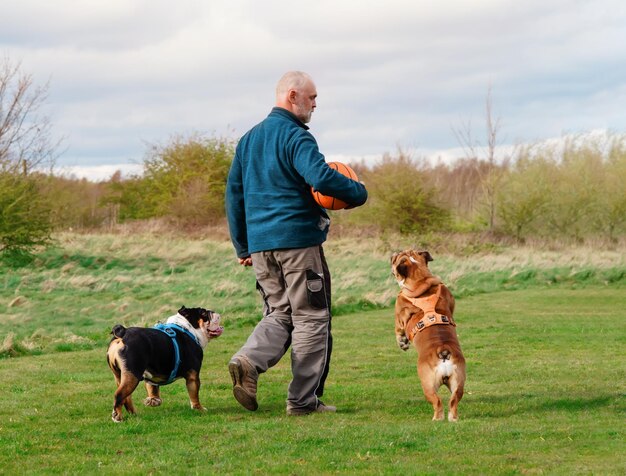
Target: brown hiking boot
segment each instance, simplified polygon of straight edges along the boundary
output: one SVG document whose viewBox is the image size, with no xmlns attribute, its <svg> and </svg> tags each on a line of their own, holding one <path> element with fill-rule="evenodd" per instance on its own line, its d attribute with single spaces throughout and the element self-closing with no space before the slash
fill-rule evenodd
<svg viewBox="0 0 626 476">
<path fill-rule="evenodd" d="M 242 406 L 248 410 L 253 411 L 257 410 L 258 406 L 256 398 L 258 373 L 254 367 L 245 356 L 237 356 L 232 358 L 228 365 L 229 372 L 233 381 L 233 393 L 235 398 Z"/>
<path fill-rule="evenodd" d="M 313 410 L 304 408 L 287 408 L 287 416 L 302 416 L 307 415 L 313 413 L 319 413 L 336 412 L 337 410 L 336 406 L 326 405 L 322 401 L 318 401 L 318 405 L 316 409 Z"/>
</svg>

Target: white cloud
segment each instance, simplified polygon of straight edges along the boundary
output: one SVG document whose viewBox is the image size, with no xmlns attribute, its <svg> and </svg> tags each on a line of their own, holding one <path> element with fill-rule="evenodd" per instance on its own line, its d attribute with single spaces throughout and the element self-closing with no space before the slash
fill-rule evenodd
<svg viewBox="0 0 626 476">
<path fill-rule="evenodd" d="M 140 175 L 143 173 L 143 167 L 137 164 L 119 163 L 121 164 L 109 165 L 85 166 L 66 166 L 55 169 L 55 175 L 70 178 L 85 179 L 96 182 L 109 180 L 115 173 L 120 172 L 123 178 Z"/>
<path fill-rule="evenodd" d="M 326 156 L 379 156 L 400 146 L 429 152 L 459 147 L 451 129 L 471 120 L 479 137 L 483 132 L 486 90 L 492 86 L 494 112 L 502 118 L 502 136 L 510 143 L 558 137 L 565 132 L 597 129 L 625 130 L 626 118 L 622 112 L 626 91 L 626 4 L 616 0 L 567 0 L 541 1 L 485 0 L 475 1 L 393 0 L 378 2 L 320 0 L 298 8 L 288 0 L 184 0 L 174 3 L 161 0 L 87 0 L 83 2 L 24 0 L 3 5 L 0 20 L 0 52 L 4 52 L 42 83 L 50 80 L 50 109 L 56 132 L 66 137 L 67 152 L 59 159 L 60 165 L 116 165 L 141 160 L 147 143 L 160 142 L 175 134 L 194 131 L 242 134 L 267 114 L 272 106 L 274 83 L 286 69 L 303 69 L 314 75 L 319 93 L 318 107 L 311 126 Z"/>
</svg>

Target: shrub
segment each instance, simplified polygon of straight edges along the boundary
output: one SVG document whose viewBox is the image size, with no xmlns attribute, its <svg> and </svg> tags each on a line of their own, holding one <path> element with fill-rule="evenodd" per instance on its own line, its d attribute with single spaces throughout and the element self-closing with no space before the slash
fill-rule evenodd
<svg viewBox="0 0 626 476">
<path fill-rule="evenodd" d="M 227 176 L 234 152 L 234 142 L 228 139 L 208 138 L 196 134 L 188 138 L 178 136 L 165 146 L 151 145 L 144 162 L 144 175 L 112 185 L 108 201 L 120 204 L 120 219 L 142 219 L 160 217 L 166 217 L 183 226 L 195 226 L 215 223 L 224 217 L 224 195 Z"/>
<path fill-rule="evenodd" d="M 437 191 L 426 182 L 424 171 L 420 170 L 414 161 L 401 152 L 397 157 L 385 156 L 382 161 L 370 170 L 365 170 L 362 174 L 362 178 L 368 189 L 369 194 L 368 203 L 363 207 L 354 212 L 354 220 L 364 223 L 374 224 L 383 232 L 391 231 L 407 234 L 447 228 L 450 223 L 450 212 L 439 204 Z"/>
<path fill-rule="evenodd" d="M 501 185 L 497 193 L 496 203 L 497 213 L 500 223 L 500 228 L 506 233 L 513 236 L 517 241 L 522 241 L 527 233 L 531 232 L 533 226 L 545 212 L 549 204 L 550 186 L 546 172 L 551 165 L 541 159 L 530 160 L 526 158 L 522 158 L 513 165 L 511 170 L 503 175 Z"/>
<path fill-rule="evenodd" d="M 18 257 L 30 253 L 34 247 L 48 244 L 51 240 L 50 209 L 40 191 L 38 185 L 39 176 L 15 174 L 5 172 L 0 174 L 0 251 L 6 256 Z"/>
</svg>

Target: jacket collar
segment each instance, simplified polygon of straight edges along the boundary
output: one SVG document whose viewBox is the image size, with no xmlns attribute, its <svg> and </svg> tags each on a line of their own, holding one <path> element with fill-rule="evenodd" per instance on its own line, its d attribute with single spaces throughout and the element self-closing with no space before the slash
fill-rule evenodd
<svg viewBox="0 0 626 476">
<path fill-rule="evenodd" d="M 273 107 L 272 111 L 270 112 L 270 116 L 274 116 L 277 115 L 288 119 L 294 122 L 299 126 L 308 131 L 309 127 L 297 118 L 294 114 L 287 110 L 283 108 L 275 106 L 277 107 Z"/>
</svg>

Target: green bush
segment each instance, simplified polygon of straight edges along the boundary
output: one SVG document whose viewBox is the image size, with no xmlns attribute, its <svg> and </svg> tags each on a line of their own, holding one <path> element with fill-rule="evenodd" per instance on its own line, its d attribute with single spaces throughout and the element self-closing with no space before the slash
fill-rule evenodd
<svg viewBox="0 0 626 476">
<path fill-rule="evenodd" d="M 120 207 L 120 219 L 139 219 L 167 217 L 181 226 L 199 226 L 214 223 L 224 217 L 224 193 L 228 173 L 234 152 L 234 142 L 228 139 L 208 138 L 196 135 L 187 138 L 178 136 L 165 146 L 152 145 L 144 161 L 144 175 L 111 185 L 111 192 L 107 198 L 108 203 L 118 203 Z"/>
<path fill-rule="evenodd" d="M 409 234 L 448 229 L 451 222 L 451 213 L 440 204 L 437 191 L 425 178 L 426 174 L 408 157 L 401 153 L 397 157 L 385 156 L 381 162 L 370 169 L 365 169 L 361 175 L 369 193 L 368 203 L 360 209 L 355 210 L 353 220 L 365 224 L 373 224 L 383 232 L 398 232 L 402 234 Z"/>
<path fill-rule="evenodd" d="M 530 160 L 525 157 L 516 162 L 508 173 L 504 174 L 500 188 L 497 192 L 497 213 L 502 231 L 518 240 L 523 241 L 524 237 L 533 231 L 533 227 L 539 220 L 549 206 L 550 192 L 551 183 L 546 172 L 551 166 L 543 159 Z"/>
<path fill-rule="evenodd" d="M 24 175 L 5 172 L 0 174 L 0 251 L 5 259 L 14 259 L 26 256 L 37 246 L 49 244 L 51 237 L 50 209 L 44 197 L 40 192 L 38 183 L 41 177 L 34 175 Z"/>
</svg>

